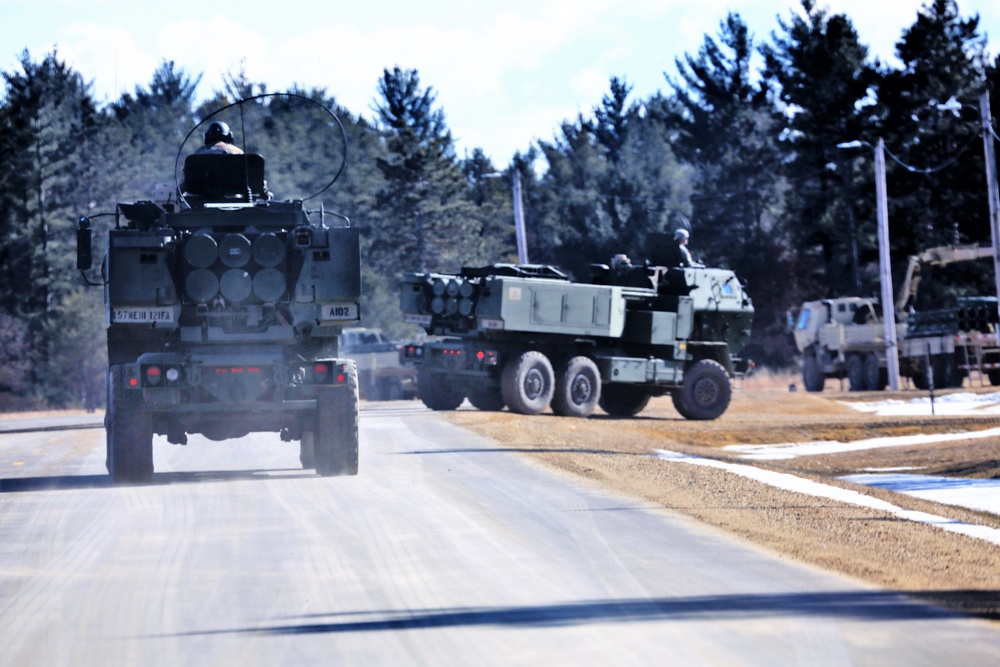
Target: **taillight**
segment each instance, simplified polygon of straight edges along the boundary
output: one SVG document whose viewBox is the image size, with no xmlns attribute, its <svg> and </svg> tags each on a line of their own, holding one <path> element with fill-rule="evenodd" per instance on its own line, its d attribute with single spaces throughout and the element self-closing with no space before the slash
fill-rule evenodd
<svg viewBox="0 0 1000 667">
<path fill-rule="evenodd" d="M 147 384 L 154 386 L 159 384 L 161 380 L 161 369 L 157 366 L 149 366 L 146 370 L 146 380 Z"/>
</svg>

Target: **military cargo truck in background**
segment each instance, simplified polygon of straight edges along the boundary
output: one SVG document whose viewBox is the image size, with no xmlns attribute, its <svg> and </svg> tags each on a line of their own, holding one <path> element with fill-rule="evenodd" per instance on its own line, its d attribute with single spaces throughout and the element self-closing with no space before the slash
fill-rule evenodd
<svg viewBox="0 0 1000 667">
<path fill-rule="evenodd" d="M 978 371 L 990 379 L 991 384 L 1000 386 L 1000 348 L 997 344 L 996 329 L 998 318 L 996 298 L 987 297 L 960 297 L 953 308 L 918 311 L 913 310 L 923 265 L 940 265 L 991 257 L 993 248 L 974 246 L 946 246 L 931 249 L 910 257 L 907 270 L 895 304 L 897 351 L 901 376 L 910 379 L 917 389 L 959 387 L 972 370 Z M 828 378 L 847 378 L 850 391 L 883 390 L 887 385 L 886 338 L 881 306 L 876 298 L 842 297 L 805 302 L 790 317 L 796 346 L 802 354 L 802 376 L 805 389 L 812 392 L 822 391 Z"/>
<path fill-rule="evenodd" d="M 360 396 L 366 400 L 379 401 L 413 399 L 417 395 L 416 370 L 412 364 L 404 364 L 401 352 L 403 347 L 401 343 L 389 340 L 380 329 L 374 328 L 353 327 L 344 329 L 340 337 L 340 353 L 356 362 L 357 367 Z"/>
<path fill-rule="evenodd" d="M 310 211 L 301 200 L 273 200 L 264 181 L 264 158 L 257 154 L 195 153 L 185 158 L 182 185 L 159 187 L 153 200 L 117 204 L 101 270 L 106 300 L 108 360 L 107 469 L 115 482 L 146 482 L 153 474 L 152 436 L 162 435 L 173 444 L 186 444 L 189 433 L 220 441 L 258 432 L 279 432 L 283 441 L 299 441 L 301 464 L 323 475 L 356 475 L 358 466 L 358 389 L 355 362 L 338 354 L 337 343 L 342 326 L 358 322 L 361 289 L 359 233 L 341 217 L 329 226 L 320 206 Z M 81 218 L 78 234 L 78 267 L 85 272 L 92 267 L 91 218 Z M 346 134 L 335 115 L 321 106 L 340 130 L 344 159 L 327 188 L 336 181 L 346 164 Z M 211 131 L 229 133 L 228 126 L 212 120 L 214 114 L 202 122 Z M 318 103 L 292 94 L 304 106 Z"/>
<path fill-rule="evenodd" d="M 651 243 L 652 260 L 635 266 L 625 256 L 617 256 L 610 265 L 594 265 L 590 282 L 576 282 L 552 266 L 499 264 L 481 268 L 463 268 L 459 274 L 408 273 L 405 279 L 400 300 L 406 321 L 422 326 L 429 335 L 443 337 L 432 343 L 405 346 L 404 353 L 418 368 L 418 389 L 421 400 L 434 411 L 456 409 L 466 397 L 477 409 L 536 414 L 550 408 L 558 415 L 586 417 L 598 406 L 611 415 L 630 416 L 640 413 L 651 397 L 670 394 L 677 411 L 687 419 L 714 420 L 726 411 L 731 397 L 731 378 L 746 372 L 747 362 L 735 356 L 749 338 L 753 312 L 752 302 L 734 272 L 715 268 L 682 268 L 655 263 L 674 242 L 660 234 Z"/>
</svg>

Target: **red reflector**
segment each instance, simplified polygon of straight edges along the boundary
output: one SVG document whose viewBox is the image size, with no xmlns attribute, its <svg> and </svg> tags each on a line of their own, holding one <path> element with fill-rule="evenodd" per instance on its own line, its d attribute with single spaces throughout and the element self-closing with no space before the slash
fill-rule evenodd
<svg viewBox="0 0 1000 667">
<path fill-rule="evenodd" d="M 215 368 L 215 373 L 218 374 L 227 374 L 228 370 L 224 368 Z"/>
<path fill-rule="evenodd" d="M 249 367 L 251 368 L 247 368 L 247 372 L 250 373 L 260 373 L 260 368 L 256 367 Z"/>
<path fill-rule="evenodd" d="M 130 377 L 128 381 L 130 386 L 134 387 L 138 385 L 139 383 L 138 379 L 134 377 Z"/>
<path fill-rule="evenodd" d="M 233 368 L 232 367 L 231 372 L 235 374 L 244 372 L 244 369 L 242 368 Z"/>
<path fill-rule="evenodd" d="M 484 360 L 486 355 L 484 351 L 478 351 L 477 354 L 477 358 L 480 360 Z"/>
<path fill-rule="evenodd" d="M 336 381 L 339 385 L 340 384 L 344 383 L 346 379 L 346 376 L 342 374 L 338 374 L 336 377 Z"/>
</svg>

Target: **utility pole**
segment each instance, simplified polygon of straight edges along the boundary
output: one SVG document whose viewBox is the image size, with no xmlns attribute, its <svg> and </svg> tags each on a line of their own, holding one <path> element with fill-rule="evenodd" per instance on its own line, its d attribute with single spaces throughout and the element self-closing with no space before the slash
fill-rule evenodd
<svg viewBox="0 0 1000 667">
<path fill-rule="evenodd" d="M 886 343 L 887 374 L 890 387 L 893 391 L 899 391 L 899 364 L 896 331 L 895 308 L 892 280 L 889 245 L 886 177 L 884 140 L 880 138 L 875 150 L 876 189 L 878 222 L 878 234 L 880 253 L 880 275 L 882 310 Z"/>
<path fill-rule="evenodd" d="M 998 180 L 992 128 L 992 118 L 988 91 L 984 91 L 980 97 L 980 113 L 984 145 L 985 159 L 985 166 L 988 194 L 991 235 L 993 248 L 995 277 L 995 284 L 998 297 L 998 313 L 1000 313 L 1000 194 L 998 194 Z M 997 336 L 1000 344 L 1000 329 L 998 329 Z"/>
<path fill-rule="evenodd" d="M 514 215 L 518 260 L 518 264 L 526 264 L 529 262 L 526 244 L 526 237 L 524 220 L 523 203 L 520 174 L 516 164 L 513 170 L 513 199 Z"/>
</svg>

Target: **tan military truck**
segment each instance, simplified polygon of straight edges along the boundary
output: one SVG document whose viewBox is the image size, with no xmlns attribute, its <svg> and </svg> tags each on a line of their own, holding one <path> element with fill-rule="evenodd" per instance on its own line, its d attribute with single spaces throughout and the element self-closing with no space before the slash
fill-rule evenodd
<svg viewBox="0 0 1000 667">
<path fill-rule="evenodd" d="M 993 248 L 973 246 L 947 246 L 930 249 L 909 258 L 908 268 L 895 305 L 897 346 L 901 377 L 909 378 L 917 389 L 959 387 L 971 369 L 989 377 L 992 385 L 1000 385 L 1000 349 L 997 345 L 996 326 L 998 320 L 996 299 L 987 297 L 959 297 L 957 307 L 916 313 L 912 310 L 923 265 L 940 265 L 991 257 Z M 806 391 L 821 392 L 827 378 L 847 378 L 851 391 L 882 390 L 887 385 L 885 328 L 878 299 L 859 297 L 841 297 L 806 302 L 790 314 L 790 322 L 797 348 L 802 354 L 802 378 Z"/>
</svg>

